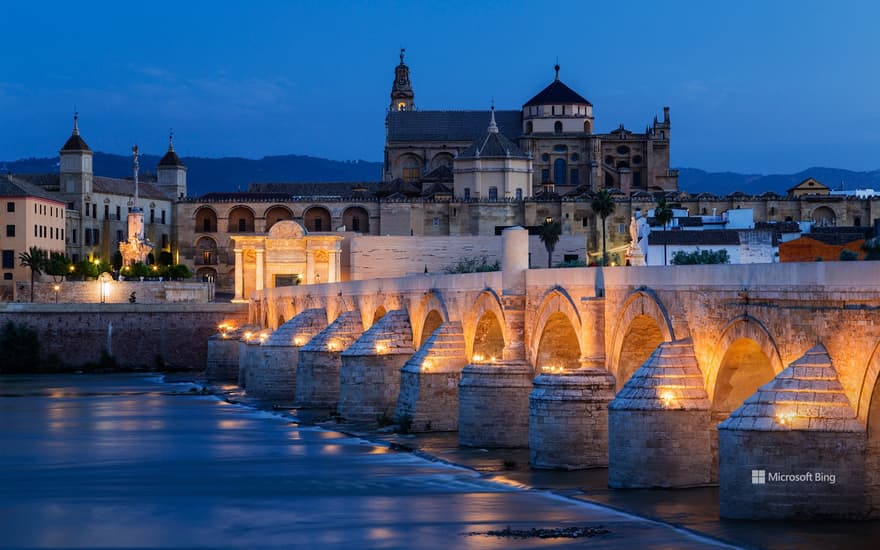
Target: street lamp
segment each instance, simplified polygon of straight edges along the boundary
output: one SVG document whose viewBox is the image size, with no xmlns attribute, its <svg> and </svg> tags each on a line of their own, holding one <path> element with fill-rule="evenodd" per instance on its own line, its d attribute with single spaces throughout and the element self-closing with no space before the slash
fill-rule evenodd
<svg viewBox="0 0 880 550">
<path fill-rule="evenodd" d="M 60 285 L 56 284 L 53 287 L 53 288 L 55 295 L 55 302 L 57 305 L 58 301 L 58 296 L 60 289 Z"/>
</svg>

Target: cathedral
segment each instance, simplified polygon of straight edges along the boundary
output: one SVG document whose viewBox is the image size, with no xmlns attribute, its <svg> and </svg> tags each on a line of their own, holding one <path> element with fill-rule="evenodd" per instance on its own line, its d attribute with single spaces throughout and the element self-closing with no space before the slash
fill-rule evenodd
<svg viewBox="0 0 880 550">
<path fill-rule="evenodd" d="M 515 189 L 490 197 L 471 187 L 456 185 L 456 198 L 503 199 L 530 197 L 550 186 L 560 195 L 577 194 L 584 190 L 617 189 L 627 195 L 636 191 L 676 191 L 678 187 L 678 172 L 670 169 L 670 148 L 671 126 L 668 106 L 664 107 L 662 121 L 655 117 L 642 134 L 633 132 L 621 126 L 607 134 L 596 133 L 593 104 L 560 80 L 560 66 L 555 65 L 555 79 L 536 95 L 524 103 L 521 110 L 493 110 L 493 120 L 499 135 L 517 148 L 503 151 L 505 158 L 521 153 L 531 159 L 531 172 L 528 185 L 517 193 Z M 452 169 L 456 176 L 464 173 L 455 167 L 455 161 L 486 131 L 488 120 L 486 111 L 438 111 L 417 109 L 413 84 L 401 50 L 391 91 L 391 101 L 386 120 L 386 140 L 384 160 L 384 181 L 401 180 L 415 182 L 443 168 Z"/>
</svg>

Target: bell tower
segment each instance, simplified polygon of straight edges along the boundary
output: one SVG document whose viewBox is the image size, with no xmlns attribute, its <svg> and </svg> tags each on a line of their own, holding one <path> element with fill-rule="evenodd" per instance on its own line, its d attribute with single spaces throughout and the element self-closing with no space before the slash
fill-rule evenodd
<svg viewBox="0 0 880 550">
<path fill-rule="evenodd" d="M 390 111 L 408 111 L 415 110 L 414 95 L 409 74 L 409 68 L 404 62 L 405 49 L 401 47 L 400 54 L 400 63 L 395 69 L 395 78 L 392 86 Z"/>
<path fill-rule="evenodd" d="M 92 167 L 93 153 L 80 134 L 78 126 L 78 113 L 74 114 L 73 132 L 60 151 L 60 178 L 61 192 L 71 194 L 90 194 L 92 190 L 93 169 Z"/>
</svg>

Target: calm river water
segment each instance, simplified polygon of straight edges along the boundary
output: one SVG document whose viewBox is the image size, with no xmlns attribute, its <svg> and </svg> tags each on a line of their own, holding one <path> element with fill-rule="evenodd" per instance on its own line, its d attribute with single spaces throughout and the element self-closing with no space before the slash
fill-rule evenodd
<svg viewBox="0 0 880 550">
<path fill-rule="evenodd" d="M 631 548 L 707 548 L 715 543 L 674 528 L 590 504 L 484 479 L 471 471 L 434 462 L 334 432 L 295 425 L 285 418 L 189 392 L 190 384 L 164 384 L 159 376 L 115 375 L 0 377 L 0 547 L 150 547 L 453 548 Z M 605 527 L 610 533 L 586 539 L 515 539 L 465 534 L 507 528 Z"/>
</svg>

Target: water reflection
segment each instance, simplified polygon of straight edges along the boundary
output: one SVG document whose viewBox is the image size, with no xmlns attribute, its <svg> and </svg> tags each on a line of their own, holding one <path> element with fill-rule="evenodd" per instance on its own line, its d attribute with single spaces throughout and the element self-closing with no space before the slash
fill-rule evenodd
<svg viewBox="0 0 880 550">
<path fill-rule="evenodd" d="M 529 548 L 548 546 L 559 548 L 669 545 L 681 548 L 703 548 L 709 544 L 664 526 L 643 522 L 611 511 L 487 481 L 468 470 L 431 462 L 336 433 L 295 425 L 275 415 L 217 402 L 212 397 L 176 394 L 154 380 L 133 376 L 52 377 L 52 392 L 41 391 L 42 378 L 3 378 L 3 393 L 18 397 L 0 397 L 0 504 L 0 546 L 144 546 L 161 547 L 224 546 L 306 548 Z M 460 536 L 467 531 L 496 529 L 600 524 L 610 528 L 613 534 L 590 540 L 518 540 Z"/>
</svg>

